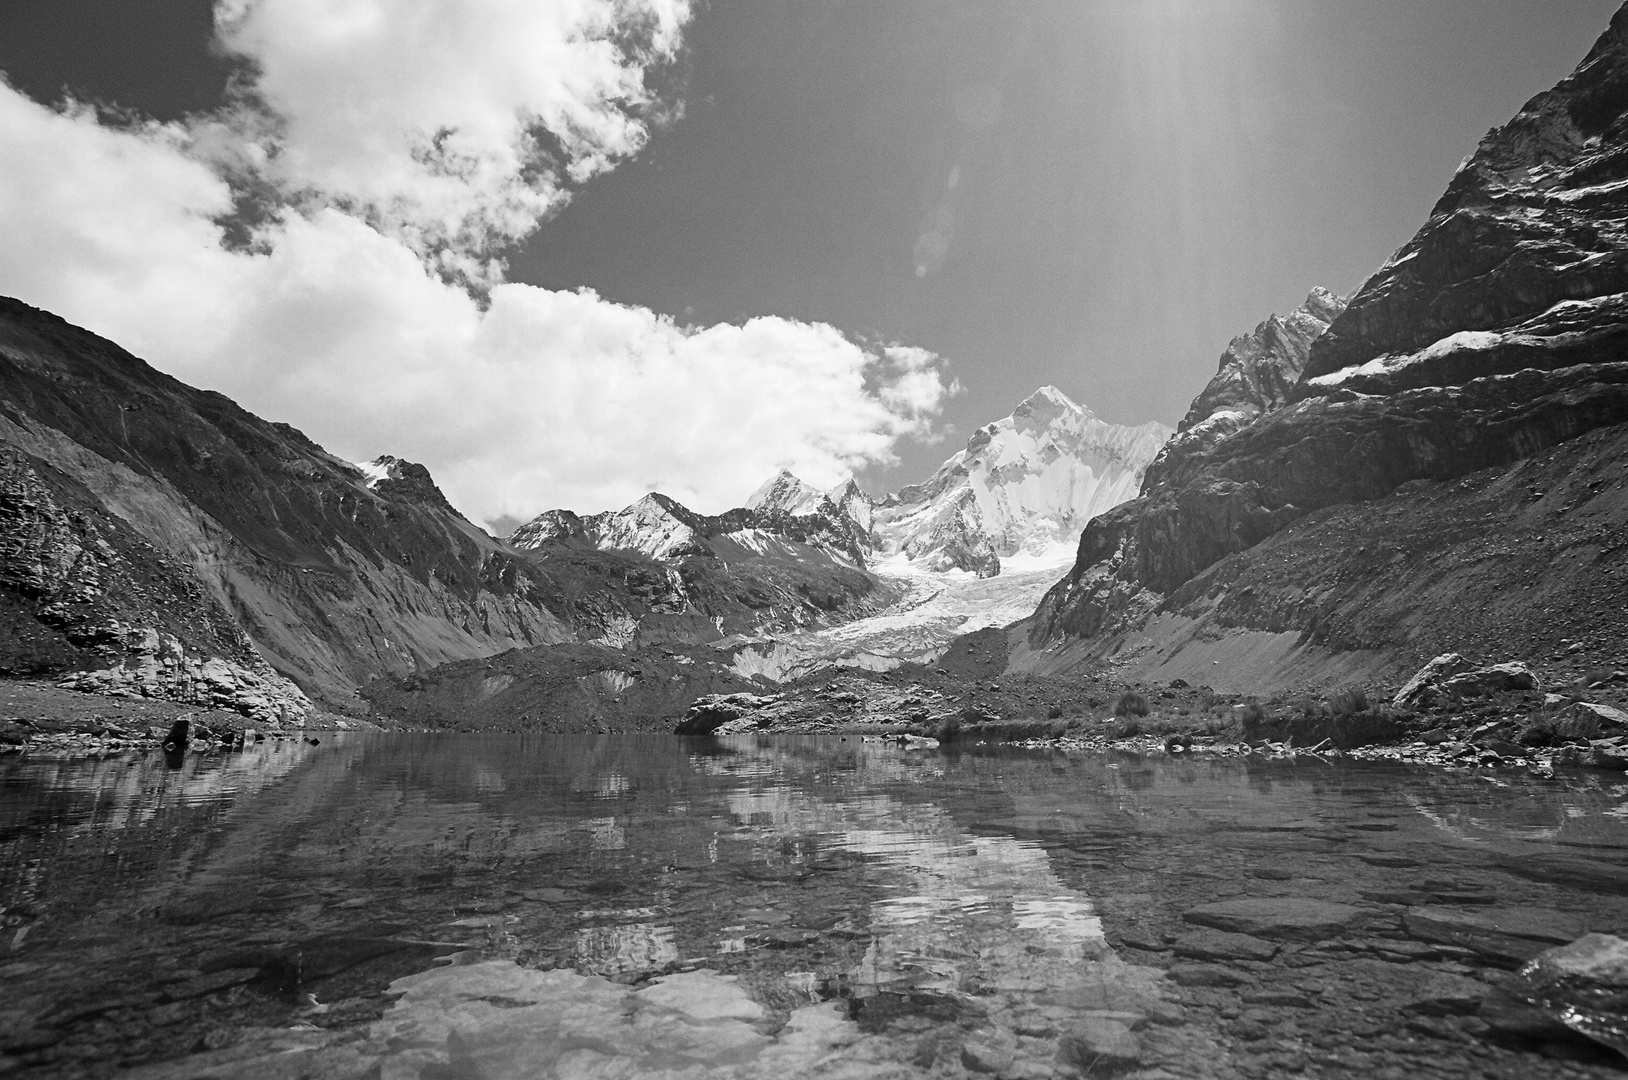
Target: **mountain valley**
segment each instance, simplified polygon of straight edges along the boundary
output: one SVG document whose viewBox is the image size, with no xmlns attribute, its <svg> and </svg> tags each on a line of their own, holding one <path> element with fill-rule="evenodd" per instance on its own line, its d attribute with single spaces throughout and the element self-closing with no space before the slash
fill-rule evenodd
<svg viewBox="0 0 1628 1080">
<path fill-rule="evenodd" d="M 235 709 L 264 723 L 295 723 L 324 712 L 397 724 L 466 707 L 510 726 L 579 710 L 591 726 L 658 726 L 696 694 L 759 689 L 847 672 L 929 669 L 973 649 L 981 676 L 1064 678 L 1106 673 L 1127 684 L 1181 680 L 1240 695 L 1398 681 L 1437 653 L 1628 664 L 1601 621 L 1628 608 L 1628 503 L 1622 466 L 1628 397 L 1623 186 L 1628 58 L 1620 16 L 1577 71 L 1481 142 L 1415 237 L 1349 298 L 1315 288 L 1301 307 L 1234 339 L 1178 427 L 1110 425 L 1048 385 L 976 432 L 925 481 L 876 498 L 850 480 L 825 491 L 782 469 L 728 512 L 702 515 L 655 491 L 617 512 L 545 511 L 504 538 L 491 537 L 452 508 L 424 467 L 388 456 L 360 465 L 338 460 L 297 432 L 160 374 L 111 343 L 16 301 L 0 302 L 0 524 L 5 533 L 0 664 L 9 675 L 51 676 L 70 686 Z"/>
</svg>

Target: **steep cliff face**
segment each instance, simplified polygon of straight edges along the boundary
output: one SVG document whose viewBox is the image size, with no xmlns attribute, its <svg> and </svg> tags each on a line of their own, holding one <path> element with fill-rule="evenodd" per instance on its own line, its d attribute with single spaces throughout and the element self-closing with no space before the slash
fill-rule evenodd
<svg viewBox="0 0 1628 1080">
<path fill-rule="evenodd" d="M 1 526 L 10 536 L 0 573 L 6 579 L 5 638 L 14 644 L 11 669 L 149 667 L 145 642 L 169 656 L 173 638 L 190 662 L 218 658 L 253 670 L 273 669 L 331 708 L 354 705 L 353 689 L 376 676 L 528 645 L 621 637 L 661 606 L 669 587 L 665 571 L 642 558 L 566 551 L 542 560 L 505 547 L 456 513 L 421 466 L 387 457 L 360 467 L 335 458 L 290 427 L 256 418 L 221 395 L 185 386 L 93 334 L 13 300 L 0 299 L 0 442 L 7 452 Z"/>
<path fill-rule="evenodd" d="M 1028 629 L 1028 664 L 1044 666 L 1046 653 L 1082 658 L 1114 647 L 1170 609 L 1173 594 L 1228 558 L 1246 566 L 1253 548 L 1315 511 L 1393 497 L 1401 486 L 1499 472 L 1591 431 L 1628 421 L 1628 169 L 1628 14 L 1622 11 L 1575 73 L 1484 139 L 1414 239 L 1364 285 L 1312 346 L 1289 400 L 1208 444 L 1165 455 L 1138 499 L 1097 518 L 1083 533 L 1075 568 L 1046 597 Z M 1390 633 L 1368 643 L 1376 657 L 1411 657 L 1410 618 L 1398 615 Z M 1267 619 L 1312 641 L 1327 623 L 1305 608 L 1300 617 Z M 1388 566 L 1388 579 L 1399 597 L 1416 594 L 1422 567 Z M 1442 514 L 1441 529 L 1457 529 L 1447 502 L 1413 499 L 1411 514 Z M 1236 611 L 1210 616 L 1215 633 L 1255 625 Z M 1318 565 L 1337 573 L 1339 552 L 1330 550 Z M 1353 549 L 1362 543 L 1360 531 L 1343 539 Z"/>
</svg>

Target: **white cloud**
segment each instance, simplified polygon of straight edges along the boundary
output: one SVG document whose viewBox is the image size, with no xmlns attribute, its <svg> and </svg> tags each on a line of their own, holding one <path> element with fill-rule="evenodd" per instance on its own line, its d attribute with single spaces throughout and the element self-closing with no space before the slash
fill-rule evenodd
<svg viewBox="0 0 1628 1080">
<path fill-rule="evenodd" d="M 568 184 L 580 183 L 640 150 L 648 135 L 647 116 L 662 111 L 645 84 L 646 70 L 674 58 L 689 14 L 688 0 L 484 0 L 470 5 L 429 0 L 218 0 L 215 13 L 222 46 L 254 63 L 251 108 L 229 112 L 222 121 L 255 150 L 257 170 L 289 192 L 361 212 L 371 223 L 422 253 L 443 252 L 454 258 L 476 256 L 528 234 L 540 218 L 563 202 Z"/>
<path fill-rule="evenodd" d="M 675 49 L 684 5 L 652 8 L 645 50 L 606 50 L 610 3 L 486 4 L 481 17 L 451 25 L 435 1 L 382 0 L 338 6 L 270 1 L 237 7 L 229 43 L 260 61 L 260 91 L 275 115 L 224 117 L 182 126 L 106 127 L 86 108 L 49 109 L 0 84 L 0 289 L 105 335 L 185 381 L 224 391 L 263 416 L 293 423 L 333 451 L 356 460 L 390 452 L 428 464 L 454 503 L 478 521 L 561 506 L 590 511 L 619 506 L 656 487 L 704 511 L 731 507 L 779 466 L 822 485 L 892 456 L 898 439 L 925 436 L 947 393 L 935 356 L 903 346 L 866 350 L 831 327 L 768 317 L 696 330 L 587 292 L 555 292 L 515 283 L 495 283 L 484 307 L 444 277 L 436 250 L 467 261 L 485 257 L 494 236 L 524 235 L 573 182 L 639 149 L 644 64 Z M 217 220 L 233 205 L 228 177 L 255 169 L 290 194 L 280 218 L 262 227 L 250 252 L 226 250 Z M 454 178 L 414 157 L 415 139 L 436 128 L 454 129 L 472 167 Z M 559 171 L 539 170 L 523 135 L 533 117 L 564 136 Z"/>
</svg>

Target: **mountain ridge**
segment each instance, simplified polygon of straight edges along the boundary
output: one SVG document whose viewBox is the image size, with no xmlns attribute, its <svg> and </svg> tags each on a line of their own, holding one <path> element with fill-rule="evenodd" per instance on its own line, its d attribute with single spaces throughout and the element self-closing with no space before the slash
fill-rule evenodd
<svg viewBox="0 0 1628 1080">
<path fill-rule="evenodd" d="M 1417 234 L 1366 282 L 1309 348 L 1305 365 L 1286 402 L 1183 454 L 1167 454 L 1138 497 L 1089 523 L 1074 566 L 1016 635 L 1013 665 L 1022 670 L 1069 670 L 1141 650 L 1151 673 L 1177 670 L 1179 654 L 1225 656 L 1219 643 L 1257 638 L 1279 671 L 1338 668 L 1341 655 L 1369 673 L 1403 670 L 1450 646 L 1453 634 L 1479 622 L 1486 606 L 1457 596 L 1459 627 L 1437 624 L 1418 598 L 1445 596 L 1432 586 L 1448 567 L 1409 562 L 1411 552 L 1446 559 L 1439 537 L 1465 534 L 1468 503 L 1448 497 L 1457 483 L 1499 484 L 1576 439 L 1628 423 L 1628 231 L 1628 11 L 1624 8 L 1575 72 L 1482 140 Z M 1599 562 L 1592 585 L 1579 585 L 1559 552 L 1537 580 L 1508 579 L 1542 594 L 1610 595 L 1627 602 L 1617 565 L 1624 526 L 1613 498 L 1590 498 L 1603 517 L 1575 503 L 1556 508 L 1556 527 L 1520 540 L 1509 557 L 1524 561 L 1524 546 L 1561 533 Z M 1320 555 L 1299 560 L 1302 597 L 1276 610 L 1235 603 L 1225 581 L 1258 581 L 1251 567 L 1291 542 Z M 1397 555 L 1381 596 L 1345 574 L 1342 563 L 1360 535 L 1329 531 L 1364 507 L 1389 530 L 1371 537 Z M 1507 641 L 1545 642 L 1548 634 L 1511 623 Z M 1364 616 L 1378 603 L 1395 616 L 1385 627 Z M 1411 485 L 1438 485 L 1439 499 L 1421 501 Z M 1605 455 L 1618 445 L 1607 437 L 1584 444 Z M 1434 530 L 1419 527 L 1434 505 L 1441 517 Z M 1589 472 L 1604 462 L 1585 457 L 1575 467 Z M 1490 537 L 1477 550 L 1499 550 Z"/>
</svg>

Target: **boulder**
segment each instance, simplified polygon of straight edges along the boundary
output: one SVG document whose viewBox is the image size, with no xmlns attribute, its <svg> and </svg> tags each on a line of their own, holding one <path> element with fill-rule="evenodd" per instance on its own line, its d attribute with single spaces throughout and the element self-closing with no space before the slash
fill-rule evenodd
<svg viewBox="0 0 1628 1080">
<path fill-rule="evenodd" d="M 1602 704 L 1590 702 L 1575 702 L 1566 713 L 1566 717 L 1580 722 L 1596 725 L 1598 730 L 1619 734 L 1628 732 L 1628 714 L 1621 710 Z"/>
<path fill-rule="evenodd" d="M 1434 694 L 1435 686 L 1448 678 L 1471 670 L 1474 666 L 1459 653 L 1448 653 L 1437 656 L 1417 671 L 1393 698 L 1393 705 L 1399 708 L 1420 704 Z"/>
<path fill-rule="evenodd" d="M 1398 692 L 1393 699 L 1393 705 L 1402 708 L 1428 704 L 1442 696 L 1451 698 L 1478 697 L 1496 693 L 1536 689 L 1536 677 L 1525 664 L 1515 661 L 1477 668 L 1458 653 L 1449 653 L 1436 657 L 1417 672 Z"/>
<path fill-rule="evenodd" d="M 1505 990 L 1566 1026 L 1628 1057 L 1628 940 L 1610 934 L 1588 934 L 1566 945 L 1541 952 L 1522 968 Z"/>
<path fill-rule="evenodd" d="M 1521 662 L 1507 662 L 1462 673 L 1445 679 L 1440 686 L 1450 696 L 1482 696 L 1486 694 L 1536 689 L 1537 681 L 1532 672 Z"/>
<path fill-rule="evenodd" d="M 1592 742 L 1587 762 L 1598 768 L 1621 772 L 1628 771 L 1628 749 L 1615 739 L 1603 739 Z"/>
<path fill-rule="evenodd" d="M 1185 921 L 1232 933 L 1279 940 L 1316 941 L 1338 936 L 1359 920 L 1363 913 L 1361 909 L 1343 904 L 1303 897 L 1273 897 L 1224 901 L 1200 906 L 1182 914 Z"/>
<path fill-rule="evenodd" d="M 755 695 L 746 693 L 723 695 L 703 695 L 692 704 L 673 731 L 679 735 L 712 735 L 725 725 L 750 716 L 780 701 L 779 695 Z"/>
</svg>

